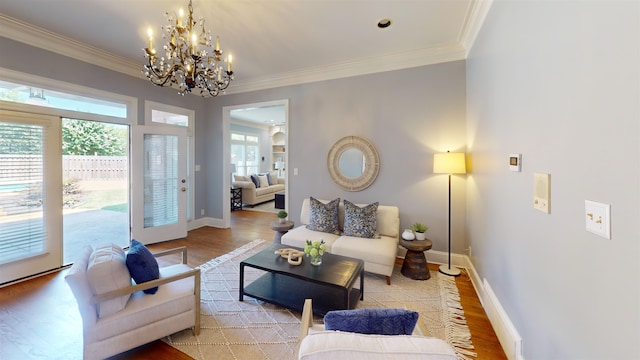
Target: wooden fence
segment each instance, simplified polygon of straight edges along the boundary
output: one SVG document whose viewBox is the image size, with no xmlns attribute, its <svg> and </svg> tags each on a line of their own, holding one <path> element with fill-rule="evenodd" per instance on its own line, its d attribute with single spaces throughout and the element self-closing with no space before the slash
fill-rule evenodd
<svg viewBox="0 0 640 360">
<path fill-rule="evenodd" d="M 63 179 L 94 180 L 124 180 L 128 179 L 128 158 L 125 156 L 91 156 L 63 155 Z M 42 168 L 33 168 L 34 164 L 41 163 L 41 155 L 12 155 L 0 154 L 0 180 L 5 180 L 9 179 L 14 180 L 21 181 L 23 177 L 36 172 L 40 173 Z"/>
<path fill-rule="evenodd" d="M 128 179 L 128 158 L 125 156 L 91 156 L 63 155 L 63 179 L 94 180 L 124 180 Z"/>
</svg>

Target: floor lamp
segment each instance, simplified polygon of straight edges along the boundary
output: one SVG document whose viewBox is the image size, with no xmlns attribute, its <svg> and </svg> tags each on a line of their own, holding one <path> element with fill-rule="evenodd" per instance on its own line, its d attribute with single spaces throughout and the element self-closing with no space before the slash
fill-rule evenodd
<svg viewBox="0 0 640 360">
<path fill-rule="evenodd" d="M 444 153 L 434 154 L 434 159 L 433 172 L 437 174 L 448 174 L 448 264 L 439 266 L 439 271 L 444 274 L 452 276 L 456 276 L 460 275 L 460 269 L 451 266 L 451 174 L 466 174 L 465 157 L 464 153 L 453 153 L 449 152 Z"/>
</svg>

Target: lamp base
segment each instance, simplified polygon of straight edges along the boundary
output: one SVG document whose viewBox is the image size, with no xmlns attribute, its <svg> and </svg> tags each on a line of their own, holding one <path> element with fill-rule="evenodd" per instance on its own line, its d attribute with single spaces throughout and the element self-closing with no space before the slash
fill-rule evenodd
<svg viewBox="0 0 640 360">
<path fill-rule="evenodd" d="M 449 265 L 445 264 L 446 265 L 441 265 L 439 268 L 439 272 L 440 272 L 446 275 L 453 276 L 458 276 L 462 273 L 461 272 L 458 268 L 454 267 L 450 267 Z"/>
</svg>

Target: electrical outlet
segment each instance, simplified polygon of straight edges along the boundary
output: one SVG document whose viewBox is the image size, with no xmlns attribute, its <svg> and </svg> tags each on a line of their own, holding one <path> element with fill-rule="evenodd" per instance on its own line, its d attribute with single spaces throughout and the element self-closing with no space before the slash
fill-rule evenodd
<svg viewBox="0 0 640 360">
<path fill-rule="evenodd" d="M 585 212 L 586 230 L 607 239 L 611 239 L 610 228 L 610 205 L 595 202 L 587 200 L 585 200 Z"/>
<path fill-rule="evenodd" d="M 201 216 L 204 216 L 205 214 L 205 209 L 201 209 Z"/>
</svg>

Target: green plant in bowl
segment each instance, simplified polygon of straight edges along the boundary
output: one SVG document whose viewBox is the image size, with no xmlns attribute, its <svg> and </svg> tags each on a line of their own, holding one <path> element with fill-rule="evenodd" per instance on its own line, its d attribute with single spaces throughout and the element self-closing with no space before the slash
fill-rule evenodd
<svg viewBox="0 0 640 360">
<path fill-rule="evenodd" d="M 413 225 L 413 230 L 416 232 L 421 233 L 425 233 L 428 229 L 428 227 L 421 223 L 416 223 L 414 224 Z"/>
<path fill-rule="evenodd" d="M 416 240 L 425 240 L 425 234 L 424 234 L 428 229 L 428 227 L 421 223 L 414 223 L 412 229 L 413 227 L 413 230 L 416 234 Z"/>
</svg>

